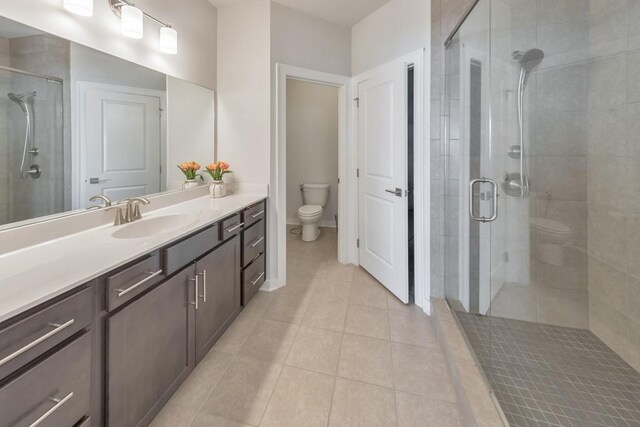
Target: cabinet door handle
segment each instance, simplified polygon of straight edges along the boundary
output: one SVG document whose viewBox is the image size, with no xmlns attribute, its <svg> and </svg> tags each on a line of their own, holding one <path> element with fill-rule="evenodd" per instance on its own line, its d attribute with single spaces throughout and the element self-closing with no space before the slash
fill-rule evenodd
<svg viewBox="0 0 640 427">
<path fill-rule="evenodd" d="M 56 403 L 53 407 L 46 412 L 30 425 L 30 427 L 36 427 L 48 418 L 52 414 L 73 397 L 74 393 L 72 392 L 65 397 L 60 399 L 54 397 L 50 397 L 49 400 Z"/>
<path fill-rule="evenodd" d="M 253 243 L 250 244 L 250 246 L 254 248 L 264 240 L 264 236 L 263 236 Z"/>
<path fill-rule="evenodd" d="M 227 229 L 226 228 L 227 233 L 230 233 L 244 226 L 244 222 L 240 223 L 239 223 Z"/>
<path fill-rule="evenodd" d="M 195 274 L 197 275 L 193 278 L 189 279 L 190 281 L 194 282 L 194 293 L 195 301 L 190 303 L 190 304 L 195 306 L 195 310 L 199 310 L 199 295 L 198 297 L 199 289 L 199 274 Z"/>
<path fill-rule="evenodd" d="M 161 269 L 155 272 L 147 272 L 148 276 L 135 284 L 128 288 L 123 290 L 121 289 L 115 289 L 116 292 L 118 292 L 117 297 L 121 297 L 132 291 L 142 285 L 154 278 L 162 274 L 163 270 Z"/>
<path fill-rule="evenodd" d="M 252 286 L 255 286 L 260 279 L 264 276 L 264 272 L 261 272 L 255 280 L 251 281 Z"/>
<path fill-rule="evenodd" d="M 0 366 L 5 364 L 19 356 L 27 351 L 60 332 L 74 323 L 74 319 L 70 319 L 70 320 L 62 324 L 49 323 L 49 327 L 50 326 L 56 327 L 51 331 L 31 342 L 18 350 L 7 356 L 0 361 Z"/>
<path fill-rule="evenodd" d="M 257 214 L 252 215 L 253 220 L 254 219 L 262 215 L 266 211 L 262 210 L 261 211 L 256 213 Z"/>
<path fill-rule="evenodd" d="M 201 297 L 206 304 L 207 298 L 207 275 L 206 270 L 203 270 L 202 273 L 198 273 L 198 275 L 202 275 L 203 279 L 203 293 L 201 296 Z"/>
</svg>

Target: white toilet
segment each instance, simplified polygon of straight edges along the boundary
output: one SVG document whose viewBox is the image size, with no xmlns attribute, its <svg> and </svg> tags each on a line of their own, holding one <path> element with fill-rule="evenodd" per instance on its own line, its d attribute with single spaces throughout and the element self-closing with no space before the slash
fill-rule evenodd
<svg viewBox="0 0 640 427">
<path fill-rule="evenodd" d="M 302 240 L 308 242 L 315 241 L 318 237 L 320 233 L 318 228 L 318 224 L 323 215 L 323 209 L 327 203 L 329 192 L 329 184 L 301 184 L 302 195 L 304 205 L 297 210 L 297 215 L 302 225 Z"/>
</svg>

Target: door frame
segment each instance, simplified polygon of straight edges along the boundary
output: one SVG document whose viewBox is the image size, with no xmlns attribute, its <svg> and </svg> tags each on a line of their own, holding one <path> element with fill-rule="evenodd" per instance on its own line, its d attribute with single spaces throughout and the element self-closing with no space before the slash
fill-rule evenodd
<svg viewBox="0 0 640 427">
<path fill-rule="evenodd" d="M 81 205 L 81 180 L 85 170 L 84 160 L 82 156 L 86 148 L 86 129 L 83 122 L 86 112 L 86 94 L 89 89 L 102 89 L 117 92 L 129 93 L 159 98 L 161 111 L 160 120 L 160 160 L 161 172 L 159 176 L 160 182 L 160 192 L 164 192 L 163 184 L 166 188 L 167 131 L 167 114 L 165 114 L 167 103 L 166 91 L 102 83 L 87 81 L 78 81 L 71 88 L 76 93 L 71 95 L 74 100 L 71 110 L 71 128 L 73 129 L 71 141 L 71 160 L 72 192 L 71 197 L 72 209 L 79 209 Z"/>
<path fill-rule="evenodd" d="M 431 271 L 431 219 L 430 215 L 431 197 L 431 151 L 425 142 L 430 141 L 425 132 L 425 128 L 430 121 L 430 108 L 424 101 L 430 98 L 430 86 L 424 83 L 430 81 L 430 66 L 424 62 L 428 56 L 424 54 L 426 49 L 422 48 L 414 52 L 396 59 L 355 76 L 351 80 L 351 90 L 353 94 L 357 94 L 359 84 L 369 79 L 383 69 L 403 62 L 407 68 L 413 64 L 414 70 L 414 260 L 414 284 L 415 304 L 430 315 Z M 356 177 L 358 165 L 358 110 L 355 98 L 351 104 L 351 140 L 349 157 L 355 160 L 351 176 Z M 355 233 L 349 245 L 351 259 L 358 260 L 357 233 L 359 213 L 358 198 L 350 200 L 350 210 L 353 214 L 351 226 Z M 360 193 L 357 177 L 353 183 L 352 191 L 356 196 Z M 357 260 L 354 264 L 359 265 Z"/>
<path fill-rule="evenodd" d="M 276 214 L 270 215 L 269 228 L 275 238 L 270 238 L 269 249 L 271 254 L 277 254 L 275 262 L 270 262 L 270 266 L 278 271 L 261 289 L 271 291 L 286 285 L 286 226 L 286 165 L 287 123 L 286 119 L 287 80 L 292 79 L 335 87 L 339 89 L 338 99 L 339 133 L 338 175 L 339 180 L 338 209 L 339 222 L 338 233 L 338 261 L 344 264 L 357 263 L 350 256 L 349 243 L 354 233 L 352 225 L 354 221 L 351 199 L 353 186 L 349 171 L 355 170 L 354 161 L 350 155 L 352 148 L 350 137 L 350 102 L 351 96 L 350 77 L 277 63 L 276 68 L 276 129 L 274 161 L 275 166 L 272 170 L 271 182 L 275 182 L 274 188 L 270 189 L 270 194 Z"/>
</svg>

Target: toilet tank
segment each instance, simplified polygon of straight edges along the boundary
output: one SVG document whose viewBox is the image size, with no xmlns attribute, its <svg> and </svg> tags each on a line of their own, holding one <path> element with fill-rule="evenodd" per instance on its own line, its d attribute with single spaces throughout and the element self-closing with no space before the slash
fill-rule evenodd
<svg viewBox="0 0 640 427">
<path fill-rule="evenodd" d="M 315 205 L 326 206 L 328 200 L 329 190 L 329 184 L 302 184 L 302 191 L 303 201 L 305 205 Z"/>
</svg>

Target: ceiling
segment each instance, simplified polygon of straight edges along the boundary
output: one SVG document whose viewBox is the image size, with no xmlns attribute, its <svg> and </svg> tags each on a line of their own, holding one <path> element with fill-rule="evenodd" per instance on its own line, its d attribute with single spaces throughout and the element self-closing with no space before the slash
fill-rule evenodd
<svg viewBox="0 0 640 427">
<path fill-rule="evenodd" d="M 352 26 L 388 2 L 390 0 L 274 0 L 275 2 L 296 10 L 339 25 L 350 27 Z M 215 7 L 223 7 L 238 4 L 250 2 L 254 0 L 209 0 Z"/>
</svg>

